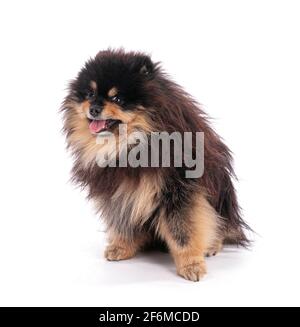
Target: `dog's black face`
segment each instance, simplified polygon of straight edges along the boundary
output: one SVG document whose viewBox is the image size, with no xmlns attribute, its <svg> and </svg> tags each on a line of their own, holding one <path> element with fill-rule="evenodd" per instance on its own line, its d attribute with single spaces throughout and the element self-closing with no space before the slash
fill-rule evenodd
<svg viewBox="0 0 300 327">
<path fill-rule="evenodd" d="M 149 99 L 145 91 L 145 84 L 148 80 L 153 78 L 154 72 L 154 66 L 151 60 L 148 56 L 137 54 L 127 54 L 119 52 L 103 51 L 98 54 L 95 58 L 87 62 L 79 74 L 77 79 L 72 87 L 73 91 L 80 101 L 91 100 L 91 102 L 102 106 L 104 100 L 116 103 L 124 109 L 129 109 L 133 106 L 140 105 L 147 106 Z"/>
<path fill-rule="evenodd" d="M 150 58 L 145 55 L 133 53 L 126 53 L 122 51 L 102 51 L 93 59 L 88 61 L 78 75 L 77 79 L 71 84 L 71 91 L 70 98 L 79 105 L 81 106 L 81 110 L 86 115 L 86 119 L 91 133 L 95 135 L 107 131 L 111 131 L 120 123 L 125 123 L 129 125 L 133 120 L 133 113 L 137 114 L 141 108 L 147 108 L 151 103 L 151 92 L 147 91 L 147 83 L 155 78 L 156 69 Z"/>
</svg>

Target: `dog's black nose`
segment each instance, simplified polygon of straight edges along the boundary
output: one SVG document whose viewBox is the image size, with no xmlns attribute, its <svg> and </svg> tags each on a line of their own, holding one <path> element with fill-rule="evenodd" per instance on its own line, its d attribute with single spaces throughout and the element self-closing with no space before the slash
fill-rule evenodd
<svg viewBox="0 0 300 327">
<path fill-rule="evenodd" d="M 92 117 L 96 117 L 101 113 L 102 109 L 100 106 L 96 105 L 91 105 L 89 110 L 90 114 Z"/>
</svg>

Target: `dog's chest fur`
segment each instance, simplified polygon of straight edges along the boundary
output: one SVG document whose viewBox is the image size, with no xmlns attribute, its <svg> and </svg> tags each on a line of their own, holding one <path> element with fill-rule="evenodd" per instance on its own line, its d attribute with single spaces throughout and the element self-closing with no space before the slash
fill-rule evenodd
<svg viewBox="0 0 300 327">
<path fill-rule="evenodd" d="M 122 234 L 127 237 L 131 237 L 135 233 L 143 228 L 158 206 L 162 188 L 162 179 L 156 175 L 143 175 L 137 180 L 132 180 L 129 178 L 125 178 L 116 189 L 112 195 L 108 198 L 101 196 L 97 197 L 96 203 L 109 229 L 113 229 L 113 231 Z"/>
</svg>

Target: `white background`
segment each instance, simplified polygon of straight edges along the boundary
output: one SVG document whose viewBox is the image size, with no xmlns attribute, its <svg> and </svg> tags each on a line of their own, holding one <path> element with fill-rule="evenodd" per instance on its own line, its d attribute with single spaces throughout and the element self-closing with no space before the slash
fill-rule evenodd
<svg viewBox="0 0 300 327">
<path fill-rule="evenodd" d="M 1 115 L 0 140 L 1 144 L 0 177 L 0 305 L 52 306 L 73 305 L 111 306 L 138 305 L 190 306 L 300 305 L 299 218 L 299 184 L 300 36 L 300 12 L 299 1 L 140 1 L 2 1 L 0 5 L 0 31 L 1 35 L 0 64 Z M 167 254 L 155 253 L 141 254 L 134 259 L 118 263 L 107 263 L 103 257 L 105 236 L 101 225 L 85 195 L 68 182 L 72 160 L 65 150 L 64 139 L 60 132 L 62 126 L 61 117 L 58 112 L 68 81 L 75 76 L 85 60 L 109 46 L 145 51 L 151 54 L 154 61 L 161 61 L 166 70 L 197 99 L 214 119 L 212 123 L 234 152 L 236 172 L 240 179 L 237 188 L 245 218 L 258 234 L 251 251 L 226 248 L 219 256 L 208 259 L 209 274 L 199 283 L 188 282 L 176 276 L 174 264 Z"/>
</svg>

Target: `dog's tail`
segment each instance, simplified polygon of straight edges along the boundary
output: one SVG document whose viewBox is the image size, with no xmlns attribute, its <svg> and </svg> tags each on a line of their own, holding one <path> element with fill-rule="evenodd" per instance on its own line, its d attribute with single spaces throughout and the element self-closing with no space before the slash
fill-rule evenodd
<svg viewBox="0 0 300 327">
<path fill-rule="evenodd" d="M 240 245 L 244 247 L 249 247 L 250 243 L 251 243 L 247 236 L 246 237 L 245 231 L 252 231 L 248 225 L 242 218 L 241 214 L 241 210 L 238 204 L 236 193 L 230 174 L 225 174 L 223 186 L 219 195 L 219 198 L 216 209 L 219 214 L 224 222 L 224 242 L 228 244 L 233 244 Z"/>
</svg>

